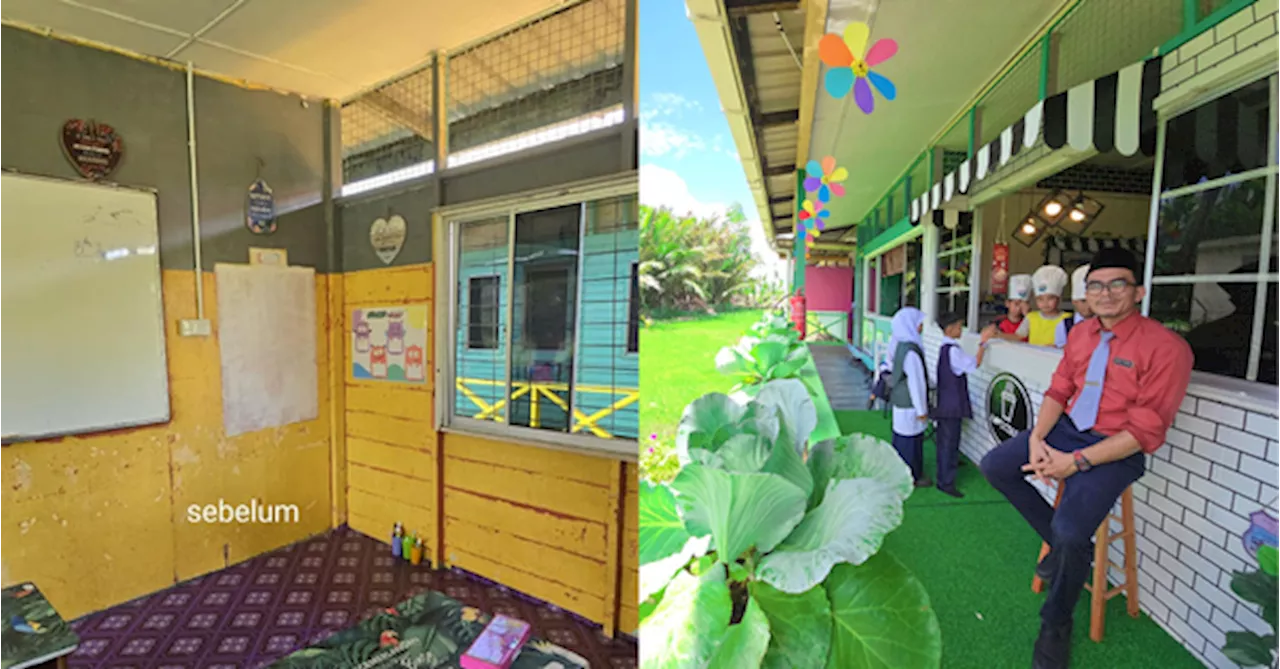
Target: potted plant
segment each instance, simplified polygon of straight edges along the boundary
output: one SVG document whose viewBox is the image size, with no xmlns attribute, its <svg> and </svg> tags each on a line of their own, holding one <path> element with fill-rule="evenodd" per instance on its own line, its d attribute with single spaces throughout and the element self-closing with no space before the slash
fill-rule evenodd
<svg viewBox="0 0 1280 669">
<path fill-rule="evenodd" d="M 1242 667 L 1276 667 L 1278 589 L 1278 556 L 1276 547 L 1264 544 L 1258 547 L 1255 556 L 1259 564 L 1259 569 L 1247 572 L 1234 571 L 1231 583 L 1232 590 L 1244 601 L 1261 606 L 1262 618 L 1271 625 L 1272 634 L 1264 636 L 1248 631 L 1235 631 L 1226 633 L 1226 642 L 1222 650 L 1225 656 Z"/>
<path fill-rule="evenodd" d="M 801 381 L 788 379 L 765 382 L 753 397 L 707 394 L 687 406 L 677 430 L 678 474 L 670 484 L 641 483 L 639 506 L 641 581 L 641 666 L 646 669 L 769 667 L 855 669 L 860 667 L 935 668 L 940 665 L 941 646 L 939 625 L 923 587 L 906 568 L 889 555 L 877 554 L 885 536 L 902 522 L 904 502 L 913 489 L 909 470 L 889 444 L 863 435 L 850 435 L 810 445 L 809 438 L 818 422 L 813 402 Z"/>
</svg>

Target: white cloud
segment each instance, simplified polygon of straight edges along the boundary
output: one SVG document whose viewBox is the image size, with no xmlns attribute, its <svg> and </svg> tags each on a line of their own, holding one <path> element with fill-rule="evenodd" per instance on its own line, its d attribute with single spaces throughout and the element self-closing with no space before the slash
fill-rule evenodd
<svg viewBox="0 0 1280 669">
<path fill-rule="evenodd" d="M 696 135 L 684 132 L 669 124 L 641 121 L 640 145 L 641 153 L 647 156 L 657 157 L 669 155 L 678 159 L 691 152 L 697 152 L 706 149 L 705 145 L 701 138 Z"/>
<path fill-rule="evenodd" d="M 649 95 L 649 102 L 641 104 L 642 111 L 640 115 L 642 119 L 650 119 L 665 116 L 679 116 L 684 110 L 695 111 L 700 111 L 702 107 L 698 101 L 689 99 L 679 94 L 660 92 Z"/>
<path fill-rule="evenodd" d="M 640 199 L 642 204 L 654 207 L 668 206 L 676 214 L 686 214 L 701 218 L 723 216 L 731 206 L 727 203 L 703 202 L 691 193 L 686 182 L 674 171 L 652 164 L 642 164 L 640 168 Z M 771 249 L 765 237 L 762 224 L 757 218 L 749 217 L 745 222 L 751 238 L 753 252 L 761 263 L 756 271 L 757 275 L 782 280 L 786 271 L 785 262 L 779 259 L 777 253 Z M 744 211 L 754 211 L 754 206 L 750 203 L 743 203 Z"/>
</svg>

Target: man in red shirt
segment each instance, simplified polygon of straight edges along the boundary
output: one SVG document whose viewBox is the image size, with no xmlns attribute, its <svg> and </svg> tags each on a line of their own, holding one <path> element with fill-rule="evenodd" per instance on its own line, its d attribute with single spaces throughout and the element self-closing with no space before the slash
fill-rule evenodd
<svg viewBox="0 0 1280 669">
<path fill-rule="evenodd" d="M 1033 428 L 995 447 L 984 457 L 980 468 L 988 480 L 1005 496 L 1052 549 L 1035 571 L 1050 587 L 1041 612 L 1042 626 L 1034 648 L 1034 669 L 1056 669 L 1069 667 L 1072 614 L 1090 570 L 1094 534 L 1124 490 L 1145 473 L 1145 457 L 1160 447 L 1186 393 L 1194 358 L 1183 338 L 1137 312 L 1146 289 L 1138 283 L 1139 263 L 1129 251 L 1105 248 L 1093 257 L 1086 280 L 1086 300 L 1096 316 L 1073 327 Z M 1066 487 L 1056 512 L 1027 479 L 1028 474 Z"/>
</svg>

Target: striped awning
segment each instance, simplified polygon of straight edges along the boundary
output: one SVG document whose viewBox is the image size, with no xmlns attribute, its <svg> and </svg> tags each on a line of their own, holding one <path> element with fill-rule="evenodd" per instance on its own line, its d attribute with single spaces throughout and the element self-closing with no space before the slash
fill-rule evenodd
<svg viewBox="0 0 1280 669">
<path fill-rule="evenodd" d="M 1104 248 L 1121 248 L 1140 255 L 1145 253 L 1146 237 L 1122 238 L 1104 238 L 1100 239 L 1087 237 L 1063 236 L 1053 236 L 1048 239 L 1049 243 L 1052 248 L 1062 251 L 1084 252 L 1095 253 Z"/>
<path fill-rule="evenodd" d="M 1155 154 L 1156 117 L 1152 104 L 1160 90 L 1161 58 L 1157 57 L 1135 63 L 1114 73 L 1074 87 L 1037 103 L 1015 123 L 1004 130 L 911 203 L 910 221 L 914 225 L 931 212 L 960 194 L 967 194 L 979 182 L 991 176 L 1023 150 L 1033 147 L 1043 138 L 1045 145 L 1054 150 L 1066 147 L 1079 151 L 1115 152 L 1127 156 L 1139 153 L 1150 156 Z"/>
</svg>

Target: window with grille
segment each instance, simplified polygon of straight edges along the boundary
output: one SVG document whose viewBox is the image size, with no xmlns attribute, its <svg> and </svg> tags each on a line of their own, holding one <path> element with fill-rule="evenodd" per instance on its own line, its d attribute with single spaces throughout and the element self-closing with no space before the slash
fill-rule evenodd
<svg viewBox="0 0 1280 669">
<path fill-rule="evenodd" d="M 638 274 L 638 263 L 633 263 L 631 267 L 630 288 L 630 305 L 628 318 L 627 353 L 638 353 L 639 347 L 638 341 L 640 318 L 640 298 Z"/>
<path fill-rule="evenodd" d="M 451 256 L 455 263 L 454 307 L 452 379 L 443 379 L 440 386 L 453 391 L 447 422 L 455 426 L 480 426 L 486 431 L 532 430 L 580 435 L 586 443 L 598 443 L 586 438 L 635 440 L 638 434 L 638 358 L 632 354 L 638 349 L 638 205 L 635 194 L 588 199 L 574 204 L 510 211 L 505 215 L 451 223 Z M 635 448 L 612 445 L 607 450 Z"/>
<path fill-rule="evenodd" d="M 1152 278 L 1146 313 L 1186 339 L 1194 352 L 1196 370 L 1277 385 L 1277 290 L 1280 285 L 1275 227 L 1277 141 L 1273 102 L 1276 96 L 1275 75 L 1229 92 L 1168 120 L 1164 128 L 1160 190 Z"/>
<path fill-rule="evenodd" d="M 496 276 L 481 276 L 469 278 L 468 335 L 468 349 L 494 349 L 498 348 L 499 328 L 499 289 L 500 279 Z"/>
<path fill-rule="evenodd" d="M 968 212 L 960 212 L 954 229 L 948 229 L 944 226 L 940 227 L 938 232 L 937 277 L 937 313 L 956 312 L 965 313 L 968 307 L 970 280 L 970 267 L 974 243 L 972 231 L 972 214 Z"/>
</svg>

